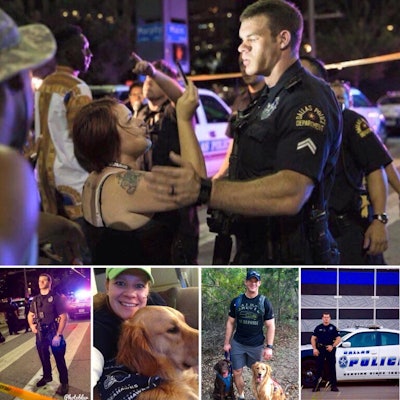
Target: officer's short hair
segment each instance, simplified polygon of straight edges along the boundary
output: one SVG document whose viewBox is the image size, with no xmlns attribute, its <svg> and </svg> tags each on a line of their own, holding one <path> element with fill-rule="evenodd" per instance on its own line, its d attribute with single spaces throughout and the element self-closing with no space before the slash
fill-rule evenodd
<svg viewBox="0 0 400 400">
<path fill-rule="evenodd" d="M 312 74 L 325 80 L 326 81 L 328 80 L 328 76 L 327 71 L 325 67 L 325 64 L 320 59 L 307 55 L 304 55 L 300 56 L 300 61 L 306 61 L 308 62 L 311 69 Z"/>
<path fill-rule="evenodd" d="M 292 49 L 298 52 L 301 43 L 303 31 L 303 18 L 301 12 L 295 4 L 289 1 L 283 0 L 261 0 L 253 3 L 246 7 L 240 16 L 240 22 L 246 19 L 252 18 L 261 15 L 268 17 L 269 26 L 272 36 L 276 36 L 283 30 L 289 30 L 292 38 L 290 45 Z"/>
<path fill-rule="evenodd" d="M 50 275 L 47 273 L 40 273 L 39 277 L 43 276 L 47 277 L 50 284 L 52 284 L 52 280 L 53 282 L 51 275 Z"/>
<path fill-rule="evenodd" d="M 328 311 L 324 311 L 326 312 L 323 312 L 321 317 L 323 317 L 325 315 L 329 315 L 331 318 L 331 313 Z"/>
</svg>

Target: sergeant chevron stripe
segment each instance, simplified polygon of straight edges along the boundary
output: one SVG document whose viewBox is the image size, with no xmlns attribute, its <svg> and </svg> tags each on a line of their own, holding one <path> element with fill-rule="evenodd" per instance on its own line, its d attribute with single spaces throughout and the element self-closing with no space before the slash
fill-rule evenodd
<svg viewBox="0 0 400 400">
<path fill-rule="evenodd" d="M 312 140 L 313 139 L 308 138 L 302 141 L 297 144 L 297 150 L 299 150 L 305 148 L 309 148 L 313 155 L 315 154 L 317 148 L 316 147 L 316 146 Z"/>
</svg>

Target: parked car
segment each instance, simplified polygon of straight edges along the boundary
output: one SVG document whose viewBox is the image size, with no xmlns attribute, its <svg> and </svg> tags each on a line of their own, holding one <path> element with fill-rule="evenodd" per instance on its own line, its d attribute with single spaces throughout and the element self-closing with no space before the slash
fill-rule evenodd
<svg viewBox="0 0 400 400">
<path fill-rule="evenodd" d="M 91 307 L 91 295 L 90 291 L 86 290 L 79 290 L 70 294 L 68 298 L 68 314 L 71 319 L 75 319 L 82 316 L 90 317 Z"/>
<path fill-rule="evenodd" d="M 128 102 L 129 92 L 129 86 L 122 84 L 117 84 L 115 85 L 90 85 L 91 92 L 94 99 L 97 99 L 106 96 L 111 96 L 116 98 L 124 102 Z"/>
<path fill-rule="evenodd" d="M 366 118 L 372 130 L 378 135 L 382 142 L 385 142 L 387 138 L 387 134 L 385 121 L 385 117 L 381 110 L 373 103 L 369 100 L 365 94 L 355 87 L 351 87 L 350 92 L 352 96 L 353 100 L 353 106 L 350 108 L 352 109 Z"/>
<path fill-rule="evenodd" d="M 20 330 L 25 329 L 26 325 L 25 308 L 25 299 L 23 298 L 13 298 L 12 302 L 18 307 L 18 330 Z M 29 302 L 33 301 L 30 297 Z"/>
<path fill-rule="evenodd" d="M 13 298 L 13 303 L 17 305 L 18 309 L 18 319 L 21 320 L 25 320 L 25 299 L 23 298 Z M 29 303 L 32 301 L 32 298 L 30 298 Z"/>
<path fill-rule="evenodd" d="M 400 129 L 400 91 L 395 91 L 393 92 L 387 92 L 387 94 L 379 98 L 377 102 L 379 108 L 385 117 L 386 128 L 388 135 L 392 134 Z"/>
<path fill-rule="evenodd" d="M 215 93 L 207 89 L 199 88 L 200 104 L 196 111 L 195 119 L 196 123 L 195 130 L 201 149 L 206 161 L 207 169 L 208 175 L 212 175 L 211 166 L 211 159 L 216 158 L 223 158 L 228 148 L 230 140 L 225 134 L 227 127 L 229 117 L 231 113 L 230 107 Z M 105 96 L 112 96 L 124 101 L 128 98 L 129 87 L 125 85 L 101 85 L 99 86 L 90 86 L 94 98 L 99 98 Z M 210 159 L 210 166 L 207 162 Z"/>
<path fill-rule="evenodd" d="M 379 380 L 399 379 L 400 347 L 399 342 L 400 330 L 385 329 L 375 326 L 368 328 L 349 328 L 339 332 L 342 338 L 341 343 L 337 346 L 336 353 L 336 372 L 338 381 Z M 313 356 L 311 345 L 303 345 L 301 348 L 301 384 L 307 388 L 315 386 L 316 362 L 316 357 Z M 323 379 L 328 380 L 327 371 L 324 371 Z"/>
</svg>

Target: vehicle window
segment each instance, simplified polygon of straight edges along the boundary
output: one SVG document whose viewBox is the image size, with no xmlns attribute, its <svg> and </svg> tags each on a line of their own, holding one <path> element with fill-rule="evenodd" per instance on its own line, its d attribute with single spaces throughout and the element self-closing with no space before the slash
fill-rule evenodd
<svg viewBox="0 0 400 400">
<path fill-rule="evenodd" d="M 351 347 L 366 347 L 377 346 L 377 332 L 364 332 L 362 333 L 356 334 L 349 338 L 347 341 L 351 342 Z"/>
<path fill-rule="evenodd" d="M 225 109 L 216 99 L 210 96 L 206 95 L 200 95 L 200 96 L 208 123 L 227 122 L 229 117 L 229 113 Z"/>
<path fill-rule="evenodd" d="M 381 105 L 385 105 L 398 104 L 400 103 L 400 97 L 388 97 L 386 98 L 382 98 L 380 102 Z"/>
<path fill-rule="evenodd" d="M 387 332 L 381 332 L 381 345 L 384 346 L 395 345 L 399 345 L 399 334 L 395 333 Z"/>
<path fill-rule="evenodd" d="M 353 106 L 356 107 L 373 107 L 373 105 L 367 97 L 361 93 L 356 93 L 358 94 L 353 94 Z"/>
<path fill-rule="evenodd" d="M 98 91 L 92 90 L 92 95 L 93 99 L 99 99 L 105 97 L 113 97 L 117 99 L 118 100 L 123 101 L 127 100 L 128 96 L 128 92 L 124 91 Z"/>
</svg>

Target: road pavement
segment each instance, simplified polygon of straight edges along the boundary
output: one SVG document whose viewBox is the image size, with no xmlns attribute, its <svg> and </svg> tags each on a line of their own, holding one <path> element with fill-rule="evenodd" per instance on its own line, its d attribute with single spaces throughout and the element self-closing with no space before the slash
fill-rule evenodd
<svg viewBox="0 0 400 400">
<path fill-rule="evenodd" d="M 35 345 L 35 337 L 33 333 L 22 330 L 16 335 L 9 336 L 7 326 L 3 321 L 0 326 L 0 330 L 7 340 L 0 345 L 0 382 L 14 386 L 25 390 L 42 394 L 50 397 L 61 398 L 61 396 L 54 395 L 59 385 L 58 373 L 54 359 L 51 355 L 53 373 L 53 381 L 40 388 L 36 388 L 36 382 L 42 378 L 42 369 Z M 88 320 L 78 320 L 69 322 L 64 332 L 67 344 L 67 349 L 65 357 L 69 373 L 69 394 L 81 400 L 86 400 L 90 399 L 90 324 Z M 0 400 L 11 400 L 10 395 L 0 392 Z"/>
<path fill-rule="evenodd" d="M 369 381 L 363 381 L 365 382 L 339 383 L 338 382 L 339 392 L 331 392 L 333 391 L 323 389 L 319 392 L 314 392 L 310 389 L 302 389 L 301 394 L 301 400 L 375 400 L 379 399 L 384 400 L 397 400 L 400 398 L 399 393 L 399 385 L 393 382 L 382 381 L 384 382 L 376 381 L 375 382 Z"/>
</svg>

